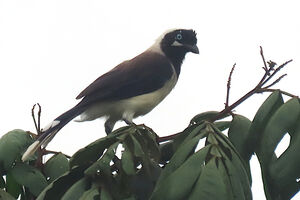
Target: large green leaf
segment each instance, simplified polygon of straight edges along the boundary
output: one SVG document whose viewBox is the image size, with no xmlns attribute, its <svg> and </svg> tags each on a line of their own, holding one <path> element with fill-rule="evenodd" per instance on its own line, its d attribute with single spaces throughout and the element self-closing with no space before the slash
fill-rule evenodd
<svg viewBox="0 0 300 200">
<path fill-rule="evenodd" d="M 200 130 L 204 130 L 204 126 L 200 125 L 201 127 L 201 129 L 197 129 L 197 133 L 198 133 L 201 132 L 198 136 L 196 136 L 193 138 L 192 138 L 189 140 L 186 139 L 184 143 L 181 144 L 170 161 L 166 166 L 162 172 L 157 183 L 157 186 L 159 186 L 161 182 L 162 181 L 167 177 L 174 171 L 182 165 L 185 161 L 193 152 L 200 139 L 201 139 L 207 134 L 206 131 L 202 131 Z M 193 129 L 192 133 L 194 131 Z"/>
<path fill-rule="evenodd" d="M 241 115 L 234 115 L 232 120 L 231 125 L 229 129 L 228 134 L 229 139 L 235 147 L 236 149 L 245 161 L 246 162 L 248 162 L 251 156 L 250 150 L 246 148 L 249 146 L 247 146 L 248 132 L 251 125 L 251 121 L 247 118 Z"/>
<path fill-rule="evenodd" d="M 13 168 L 11 171 L 11 173 L 14 178 L 20 185 L 24 185 L 25 187 L 29 189 L 29 190 L 34 196 L 38 196 L 43 189 L 48 185 L 46 180 L 42 173 L 37 169 L 29 165 L 22 163 L 17 163 Z"/>
<path fill-rule="evenodd" d="M 84 192 L 90 188 L 90 182 L 86 179 L 88 178 L 83 178 L 79 180 L 68 189 L 61 199 L 62 200 L 76 200 L 80 199 L 80 198 L 84 193 Z"/>
<path fill-rule="evenodd" d="M 112 145 L 111 145 L 100 159 L 94 163 L 88 168 L 85 170 L 85 174 L 91 176 L 93 176 L 100 173 L 103 173 L 109 176 L 111 176 L 112 171 L 111 170 L 110 163 L 112 160 L 114 158 L 116 149 L 119 144 L 119 142 L 117 142 Z"/>
<path fill-rule="evenodd" d="M 2 176 L 0 176 L 0 188 L 4 188 L 5 186 L 5 182 Z"/>
<path fill-rule="evenodd" d="M 294 129 L 295 125 L 299 123 L 300 108 L 299 101 L 297 98 L 293 98 L 281 106 L 272 116 L 267 124 L 262 136 L 262 138 L 260 142 L 260 147 L 258 152 L 257 152 L 260 159 L 265 164 L 269 164 L 271 161 L 272 156 L 276 147 L 285 134 Z"/>
<path fill-rule="evenodd" d="M 0 138 L 0 171 L 1 173 L 1 169 L 8 170 L 11 168 L 16 159 L 20 159 L 21 155 L 25 150 L 33 141 L 33 140 L 28 133 L 22 130 L 13 130 L 4 135 Z"/>
<path fill-rule="evenodd" d="M 169 200 L 184 199 L 184 197 L 188 195 L 192 188 L 192 187 L 200 173 L 209 149 L 211 145 L 208 145 L 201 149 L 190 157 L 177 169 L 167 177 L 163 180 L 162 180 L 160 185 L 156 186 L 156 187 L 150 199 L 160 199 Z"/>
<path fill-rule="evenodd" d="M 113 198 L 108 191 L 104 188 L 101 189 L 101 194 L 100 199 L 103 200 L 113 200 Z"/>
<path fill-rule="evenodd" d="M 285 197 L 286 196 L 290 197 L 292 196 L 299 191 L 300 187 L 300 183 L 296 181 L 300 176 L 300 159 L 299 155 L 300 147 L 300 123 L 297 123 L 297 127 L 294 131 L 290 131 L 291 139 L 289 146 L 285 151 L 278 159 L 273 161 L 270 165 L 269 170 L 270 168 L 270 175 L 274 181 L 274 184 L 283 191 Z"/>
<path fill-rule="evenodd" d="M 219 199 L 226 200 L 231 200 L 230 197 L 230 192 L 227 191 L 227 185 L 226 187 L 224 180 L 223 182 L 224 177 L 221 176 L 224 175 L 220 172 L 220 168 L 219 165 L 223 165 L 222 164 L 218 158 L 214 157 L 210 159 L 206 165 L 202 167 L 201 174 L 198 179 L 196 184 L 188 198 L 190 200 L 196 200 L 200 199 L 211 200 L 215 200 Z M 218 161 L 218 165 L 217 167 L 217 163 Z"/>
<path fill-rule="evenodd" d="M 11 172 L 9 172 L 6 176 L 6 191 L 15 198 L 17 199 L 22 192 L 22 187 L 14 178 L 11 174 Z"/>
<path fill-rule="evenodd" d="M 69 169 L 69 162 L 67 158 L 64 154 L 60 153 L 51 157 L 45 164 L 43 168 L 43 171 L 48 180 L 49 184 L 50 183 L 57 178 L 68 171 Z"/>
<path fill-rule="evenodd" d="M 92 143 L 76 152 L 72 157 L 70 160 L 70 166 L 72 167 L 78 165 L 88 165 L 92 164 L 101 157 L 106 148 L 107 148 L 111 145 L 117 141 L 117 138 L 119 134 L 114 134 L 112 133 L 107 136 L 103 138 L 101 138 Z"/>
<path fill-rule="evenodd" d="M 62 197 L 65 193 L 70 187 L 84 176 L 83 170 L 86 168 L 82 167 L 75 167 L 71 169 L 71 170 L 52 182 L 52 183 L 47 186 L 40 194 L 37 199 L 38 200 L 46 200 L 61 199 Z"/>
<path fill-rule="evenodd" d="M 124 150 L 122 154 L 121 163 L 122 163 L 122 167 L 124 171 L 127 175 L 134 175 L 135 173 L 135 164 L 133 158 L 133 156 L 129 148 L 126 144 L 123 144 Z"/>
<path fill-rule="evenodd" d="M 83 193 L 79 200 L 98 200 L 98 199 L 100 200 L 100 196 L 99 189 L 98 190 L 97 186 L 92 186 L 91 188 Z"/>
<path fill-rule="evenodd" d="M 1 189 L 0 190 L 0 200 L 15 200 L 15 198 L 10 195 L 10 194 Z"/>
<path fill-rule="evenodd" d="M 260 139 L 268 121 L 269 121 L 271 117 L 280 106 L 284 103 L 283 100 L 281 93 L 277 91 L 271 94 L 260 107 L 255 115 L 250 128 L 249 130 L 247 148 L 251 151 L 248 153 L 253 153 L 256 149 L 258 144 L 259 144 Z"/>
</svg>

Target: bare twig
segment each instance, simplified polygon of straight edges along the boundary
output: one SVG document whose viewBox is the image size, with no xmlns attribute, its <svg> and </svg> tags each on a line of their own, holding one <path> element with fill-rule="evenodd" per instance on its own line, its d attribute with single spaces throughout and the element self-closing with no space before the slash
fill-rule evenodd
<svg viewBox="0 0 300 200">
<path fill-rule="evenodd" d="M 32 116 L 34 123 L 35 128 L 37 132 L 37 134 L 39 134 L 39 130 L 37 122 L 35 116 L 35 112 L 34 111 L 37 104 L 34 104 L 31 111 Z"/>
<path fill-rule="evenodd" d="M 229 106 L 229 97 L 230 91 L 231 81 L 232 75 L 236 65 L 236 62 L 232 67 L 228 78 L 227 85 L 227 90 L 226 97 L 225 108 Z"/>
<path fill-rule="evenodd" d="M 271 87 L 279 82 L 281 82 L 279 81 L 287 75 L 288 74 L 284 74 L 282 75 L 278 78 L 272 83 L 264 87 L 265 89 L 266 87 L 266 89 Z"/>
<path fill-rule="evenodd" d="M 284 63 L 275 69 L 273 73 L 269 75 L 269 77 L 262 82 L 261 85 L 262 86 L 267 83 L 271 78 L 272 80 L 272 77 L 276 74 L 284 67 L 289 63 L 292 62 L 292 59 Z M 272 68 L 272 65 L 274 68 L 274 62 L 269 62 L 269 64 Z"/>
<path fill-rule="evenodd" d="M 278 91 L 283 94 L 290 97 L 295 98 L 299 98 L 299 96 L 295 95 L 285 91 L 278 89 L 273 89 L 265 88 L 261 88 L 258 92 L 258 93 L 269 92 L 273 92 Z"/>
<path fill-rule="evenodd" d="M 262 47 L 260 45 L 260 54 L 262 58 L 264 66 L 263 68 L 265 71 L 266 73 L 268 70 L 267 64 L 264 57 L 264 56 Z M 268 74 L 267 73 L 267 75 L 268 75 Z"/>
<path fill-rule="evenodd" d="M 38 135 L 42 134 L 41 133 L 40 125 L 41 111 L 41 107 L 39 103 L 36 104 L 35 103 L 32 109 L 32 116 L 36 130 Z M 35 112 L 34 111 L 37 104 L 38 106 L 38 110 L 37 117 L 38 119 L 36 120 Z"/>
<path fill-rule="evenodd" d="M 38 130 L 39 130 L 38 134 L 40 134 L 41 130 L 40 126 L 41 114 L 41 107 L 39 103 L 37 103 L 38 107 L 39 107 L 38 114 Z"/>
<path fill-rule="evenodd" d="M 272 61 L 270 61 L 266 62 L 263 52 L 263 50 L 261 46 L 260 49 L 260 53 L 264 64 L 263 68 L 265 72 L 258 84 L 251 90 L 235 102 L 233 104 L 229 105 L 229 96 L 232 73 L 233 73 L 235 67 L 235 63 L 233 66 L 229 75 L 227 83 L 227 93 L 225 107 L 218 115 L 211 119 L 209 120 L 212 122 L 223 118 L 229 114 L 232 114 L 233 109 L 239 105 L 251 96 L 257 93 L 268 92 L 272 92 L 277 90 L 273 89 L 269 89 L 271 87 L 278 83 L 282 78 L 286 76 L 286 74 L 282 75 L 270 84 L 264 87 L 263 86 L 267 83 L 284 67 L 289 63 L 293 61 L 291 60 L 290 60 L 282 64 L 275 69 L 276 63 Z M 177 133 L 172 135 L 158 138 L 158 142 L 162 142 L 174 139 L 176 136 L 180 134 L 181 133 Z M 291 97 L 298 97 L 295 95 L 293 95 L 287 92 L 279 90 L 281 93 Z"/>
</svg>

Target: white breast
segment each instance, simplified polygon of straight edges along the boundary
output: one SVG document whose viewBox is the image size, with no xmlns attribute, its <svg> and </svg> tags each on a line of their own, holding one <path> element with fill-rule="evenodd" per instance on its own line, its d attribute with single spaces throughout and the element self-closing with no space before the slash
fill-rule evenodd
<svg viewBox="0 0 300 200">
<path fill-rule="evenodd" d="M 175 72 L 174 72 L 170 80 L 160 89 L 154 92 L 146 94 L 141 95 L 124 100 L 120 101 L 121 107 L 124 107 L 125 112 L 129 113 L 128 114 L 132 113 L 133 114 L 133 118 L 143 115 L 147 114 L 149 112 L 156 106 L 169 94 L 176 84 L 177 82 L 177 77 Z"/>
<path fill-rule="evenodd" d="M 83 113 L 81 114 L 80 118 L 75 121 L 88 121 L 105 116 L 115 119 L 116 121 L 124 119 L 124 118 L 130 121 L 134 118 L 143 115 L 147 114 L 149 112 L 163 100 L 171 91 L 177 83 L 177 77 L 175 71 L 173 67 L 173 74 L 170 80 L 166 82 L 164 86 L 158 90 L 150 93 L 137 96 L 117 101 L 109 102 L 101 102 L 92 106 Z"/>
</svg>

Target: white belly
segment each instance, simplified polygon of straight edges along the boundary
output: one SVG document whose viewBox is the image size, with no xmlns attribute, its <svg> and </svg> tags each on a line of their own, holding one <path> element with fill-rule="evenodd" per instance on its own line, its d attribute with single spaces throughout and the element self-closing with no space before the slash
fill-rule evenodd
<svg viewBox="0 0 300 200">
<path fill-rule="evenodd" d="M 105 116 L 116 120 L 120 120 L 125 118 L 130 120 L 139 116 L 147 114 L 149 112 L 156 106 L 167 96 L 177 83 L 177 77 L 175 71 L 170 80 L 160 89 L 154 92 L 122 100 L 110 102 L 102 102 L 94 105 L 81 114 L 79 121 L 88 121 Z"/>
</svg>

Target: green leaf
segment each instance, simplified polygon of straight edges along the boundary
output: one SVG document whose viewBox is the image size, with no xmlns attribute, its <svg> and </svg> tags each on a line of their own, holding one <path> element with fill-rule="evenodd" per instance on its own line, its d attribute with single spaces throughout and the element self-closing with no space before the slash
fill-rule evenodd
<svg viewBox="0 0 300 200">
<path fill-rule="evenodd" d="M 103 173 L 109 176 L 111 176 L 110 162 L 111 162 L 115 155 L 115 151 L 117 147 L 119 144 L 119 142 L 116 142 L 108 148 L 104 155 L 97 161 L 88 168 L 85 170 L 85 174 L 91 176 L 95 176 L 93 175 L 100 173 L 98 172 Z"/>
<path fill-rule="evenodd" d="M 134 156 L 141 158 L 145 158 L 146 157 L 145 152 L 144 152 L 141 144 L 138 139 L 137 139 L 135 135 L 131 134 L 130 136 L 132 140 L 133 144 L 133 149 L 134 147 L 133 152 Z"/>
<path fill-rule="evenodd" d="M 245 161 L 245 162 L 249 162 L 250 159 L 253 152 L 251 152 L 251 149 L 247 149 L 248 145 L 247 147 L 249 129 L 251 125 L 251 121 L 247 118 L 243 116 L 239 115 L 234 115 L 232 120 L 231 125 L 229 129 L 228 134 L 229 139 L 235 147 L 238 152 Z"/>
<path fill-rule="evenodd" d="M 84 193 L 88 188 L 89 190 L 90 182 L 86 179 L 88 178 L 83 178 L 81 179 L 71 186 L 63 196 L 61 199 L 62 200 L 76 200 L 80 198 Z"/>
<path fill-rule="evenodd" d="M 278 188 L 286 188 L 285 191 L 290 196 L 294 195 L 300 189 L 299 184 L 296 180 L 300 175 L 300 159 L 299 155 L 300 147 L 300 125 L 298 122 L 297 124 L 297 128 L 290 134 L 292 135 L 289 147 L 288 147 L 282 155 L 276 160 L 271 163 L 269 169 L 270 167 L 270 174 L 271 176 Z"/>
<path fill-rule="evenodd" d="M 242 165 L 240 168 L 244 170 L 246 170 L 246 174 L 248 175 L 248 183 L 251 185 L 252 180 L 251 175 L 249 162 L 245 162 L 243 158 L 240 155 L 234 146 L 226 136 L 221 132 L 213 126 L 212 127 L 216 132 L 215 136 L 218 141 L 219 141 L 220 145 L 221 148 L 222 146 L 222 151 L 225 153 L 228 158 L 228 159 L 232 160 L 234 159 L 237 163 L 235 164 L 239 165 L 237 166 Z"/>
<path fill-rule="evenodd" d="M 5 182 L 2 176 L 0 178 L 0 188 L 4 188 L 5 186 Z"/>
<path fill-rule="evenodd" d="M 29 190 L 34 196 L 38 196 L 43 189 L 48 185 L 46 180 L 42 173 L 40 171 L 33 167 L 29 165 L 27 165 L 23 163 L 17 163 L 13 168 L 11 171 L 11 173 L 14 178 L 20 185 L 24 185 L 25 187 L 29 189 Z"/>
<path fill-rule="evenodd" d="M 219 159 L 213 158 L 206 164 L 206 165 L 202 167 L 201 175 L 200 175 L 196 184 L 188 199 L 190 200 L 207 199 L 205 200 L 214 199 L 231 200 L 226 186 L 223 180 L 222 174 L 216 165 L 217 160 L 219 163 L 219 165 L 222 164 Z"/>
<path fill-rule="evenodd" d="M 16 181 L 12 175 L 11 176 L 11 172 L 9 172 L 6 176 L 6 191 L 15 198 L 17 199 L 22 192 L 22 186 L 18 183 Z"/>
<path fill-rule="evenodd" d="M 166 166 L 162 172 L 156 185 L 157 186 L 159 186 L 161 182 L 162 181 L 166 178 L 174 171 L 182 165 L 185 161 L 193 152 L 200 139 L 201 139 L 207 134 L 204 130 L 201 134 L 191 139 L 186 141 L 181 145 L 179 147 L 170 161 Z"/>
<path fill-rule="evenodd" d="M 113 198 L 112 197 L 106 189 L 102 187 L 101 190 L 101 195 L 100 199 L 103 200 L 113 200 Z"/>
<path fill-rule="evenodd" d="M 224 162 L 224 164 L 227 170 L 227 174 L 230 181 L 230 185 L 229 185 L 234 197 L 234 200 L 250 200 L 252 199 L 251 196 L 247 198 L 246 197 L 246 192 L 243 190 L 247 190 L 247 188 L 244 189 L 240 179 L 244 177 L 240 177 L 236 170 L 236 166 L 229 160 L 227 156 L 223 156 L 225 157 Z M 248 190 L 250 190 L 249 188 Z M 249 187 L 250 189 L 250 186 Z"/>
<path fill-rule="evenodd" d="M 250 128 L 249 129 L 247 148 L 248 149 L 250 150 L 249 153 L 253 153 L 256 149 L 261 137 L 264 130 L 268 121 L 269 121 L 271 117 L 280 106 L 284 104 L 282 96 L 280 92 L 276 91 L 271 94 L 260 107 L 257 112 L 253 120 Z"/>
<path fill-rule="evenodd" d="M 10 194 L 1 189 L 0 190 L 0 200 L 15 200 L 15 198 L 10 195 Z"/>
<path fill-rule="evenodd" d="M 65 173 L 69 170 L 69 163 L 67 158 L 64 154 L 60 153 L 51 157 L 45 164 L 43 168 L 44 173 L 46 177 L 50 177 L 49 178 L 48 182 L 50 183 L 60 176 Z"/>
<path fill-rule="evenodd" d="M 195 124 L 200 123 L 206 120 L 209 120 L 218 115 L 220 113 L 217 111 L 209 111 L 205 112 L 198 114 L 192 118 L 192 121 L 191 119 L 190 124 Z"/>
<path fill-rule="evenodd" d="M 229 128 L 231 124 L 231 121 L 216 121 L 218 122 L 214 122 L 214 125 L 221 131 L 223 131 Z"/>
<path fill-rule="evenodd" d="M 299 122 L 300 108 L 299 102 L 297 98 L 293 98 L 287 102 L 280 107 L 272 116 L 267 124 L 262 137 L 259 150 L 257 153 L 264 165 L 268 165 L 271 161 L 272 156 L 276 147 L 282 138 L 287 132 L 292 131 Z"/>
<path fill-rule="evenodd" d="M 100 200 L 100 195 L 99 191 L 97 187 L 92 186 L 91 188 L 83 193 L 79 200 L 94 200 L 98 199 Z"/>
<path fill-rule="evenodd" d="M 144 129 L 140 131 L 137 131 L 135 135 L 136 135 L 137 139 L 139 139 L 139 141 L 144 141 L 142 142 L 146 145 L 142 146 L 143 147 L 143 151 L 147 153 L 150 157 L 156 161 L 158 161 L 160 157 L 160 152 L 159 147 L 157 141 L 156 143 L 157 138 L 154 132 L 152 132 L 146 129 Z M 138 133 L 140 132 L 141 134 Z"/>
<path fill-rule="evenodd" d="M 164 164 L 171 159 L 171 158 L 174 154 L 175 153 L 174 142 L 172 141 L 168 141 L 166 142 L 165 142 L 159 145 L 161 154 L 161 158 L 160 163 Z"/>
<path fill-rule="evenodd" d="M 15 161 L 15 160 L 20 159 L 20 158 L 22 154 L 25 150 L 33 141 L 33 140 L 28 133 L 22 130 L 13 130 L 4 135 L 0 138 L 0 171 L 2 167 L 5 170 L 9 170 L 12 166 Z"/>
<path fill-rule="evenodd" d="M 161 184 L 156 186 L 152 195 L 150 199 L 154 200 L 157 199 L 162 199 L 166 200 L 171 199 L 169 200 L 184 199 L 188 195 L 191 190 L 193 185 L 197 179 L 200 173 L 206 157 L 208 152 L 210 148 L 210 145 L 208 145 L 198 151 L 191 156 L 177 169 L 167 177 L 161 181 Z"/>
<path fill-rule="evenodd" d="M 112 133 L 103 138 L 101 138 L 92 143 L 76 152 L 72 157 L 70 160 L 70 167 L 84 165 L 89 165 L 93 163 L 101 157 L 105 149 L 107 148 L 117 141 L 117 137 L 122 133 L 120 132 L 117 133 L 119 134 L 114 134 Z"/>
<path fill-rule="evenodd" d="M 37 200 L 46 200 L 61 199 L 62 197 L 65 193 L 70 187 L 84 176 L 83 171 L 85 169 L 84 166 L 80 166 L 82 167 L 75 167 L 71 169 L 72 170 L 68 172 L 62 176 L 55 180 L 44 189 L 37 198 Z"/>
<path fill-rule="evenodd" d="M 123 143 L 124 150 L 122 154 L 121 163 L 122 163 L 122 167 L 124 171 L 127 175 L 134 175 L 135 173 L 135 168 L 134 164 L 133 157 L 130 150 L 125 143 L 124 145 Z"/>
</svg>

